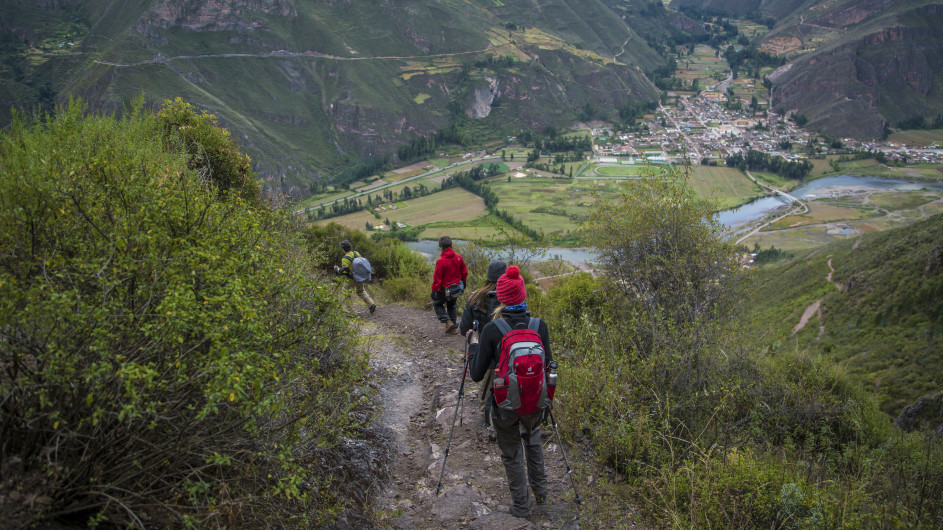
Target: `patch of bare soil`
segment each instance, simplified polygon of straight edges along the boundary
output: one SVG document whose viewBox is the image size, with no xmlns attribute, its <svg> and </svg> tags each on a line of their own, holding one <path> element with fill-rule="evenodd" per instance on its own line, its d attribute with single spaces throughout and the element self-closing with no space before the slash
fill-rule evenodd
<svg viewBox="0 0 943 530">
<path fill-rule="evenodd" d="M 394 528 L 493 528 L 514 529 L 537 528 L 579 528 L 578 506 L 572 503 L 573 495 L 556 437 L 548 425 L 544 430 L 544 458 L 548 475 L 549 497 L 546 505 L 533 508 L 529 518 L 515 518 L 507 512 L 511 500 L 497 446 L 482 426 L 482 416 L 478 406 L 478 384 L 467 378 L 442 479 L 441 493 L 436 493 L 463 372 L 464 336 L 446 334 L 432 312 L 386 304 L 370 315 L 362 305 L 355 310 L 363 320 L 362 334 L 370 354 L 372 378 L 377 382 L 381 411 L 376 422 L 393 433 L 395 448 L 389 467 L 393 471 L 384 490 L 372 501 L 379 525 Z"/>
</svg>

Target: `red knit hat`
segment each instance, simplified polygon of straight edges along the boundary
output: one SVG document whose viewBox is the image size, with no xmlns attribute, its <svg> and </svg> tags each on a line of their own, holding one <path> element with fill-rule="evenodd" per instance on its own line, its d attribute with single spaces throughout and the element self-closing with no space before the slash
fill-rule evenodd
<svg viewBox="0 0 943 530">
<path fill-rule="evenodd" d="M 498 279 L 496 289 L 498 301 L 506 306 L 521 304 L 525 299 L 527 294 L 523 280 L 520 275 L 520 271 L 518 267 L 513 265 L 508 267 L 505 273 Z"/>
</svg>

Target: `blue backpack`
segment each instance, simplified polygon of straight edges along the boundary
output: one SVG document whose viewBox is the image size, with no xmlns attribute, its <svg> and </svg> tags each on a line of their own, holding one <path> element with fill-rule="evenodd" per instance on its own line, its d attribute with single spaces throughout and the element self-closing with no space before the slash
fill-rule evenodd
<svg viewBox="0 0 943 530">
<path fill-rule="evenodd" d="M 355 251 L 355 256 L 351 263 L 351 270 L 352 278 L 357 282 L 369 282 L 372 277 L 372 268 L 370 262 L 364 257 Z"/>
</svg>

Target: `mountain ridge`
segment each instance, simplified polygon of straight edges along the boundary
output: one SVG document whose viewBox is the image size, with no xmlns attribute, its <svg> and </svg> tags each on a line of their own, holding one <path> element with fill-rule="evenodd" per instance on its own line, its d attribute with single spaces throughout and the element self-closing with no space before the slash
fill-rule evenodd
<svg viewBox="0 0 943 530">
<path fill-rule="evenodd" d="M 530 2 L 511 0 L 502 3 L 394 0 L 371 6 L 340 2 L 297 3 L 286 0 L 237 1 L 233 2 L 140 0 L 124 3 L 59 1 L 36 5 L 19 2 L 24 11 L 5 22 L 6 27 L 22 26 L 49 14 L 81 21 L 88 30 L 69 52 L 48 60 L 39 73 L 49 77 L 58 102 L 79 96 L 96 108 L 120 112 L 130 99 L 143 92 L 148 105 L 157 106 L 168 97 L 181 97 L 212 113 L 239 139 L 270 189 L 296 195 L 307 195 L 310 182 L 330 177 L 357 160 L 394 157 L 398 146 L 462 120 L 481 121 L 497 138 L 524 128 L 566 127 L 586 105 L 612 113 L 620 106 L 658 99 L 660 93 L 642 73 L 665 61 L 602 2 L 564 0 L 544 4 L 536 11 Z"/>
<path fill-rule="evenodd" d="M 864 139 L 883 138 L 889 128 L 915 116 L 933 116 L 943 111 L 943 3 L 932 0 L 842 0 L 834 1 L 812 0 L 781 2 L 762 0 L 673 0 L 672 7 L 694 7 L 728 15 L 768 17 L 776 25 L 756 43 L 758 47 L 786 55 L 791 61 L 768 77 L 772 82 L 772 108 L 781 114 L 800 114 L 808 118 L 808 127 L 833 136 Z"/>
</svg>

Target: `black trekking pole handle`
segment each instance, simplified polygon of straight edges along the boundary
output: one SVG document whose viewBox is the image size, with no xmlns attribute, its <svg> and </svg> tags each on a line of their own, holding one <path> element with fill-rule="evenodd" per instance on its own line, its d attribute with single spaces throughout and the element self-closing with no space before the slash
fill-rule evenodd
<svg viewBox="0 0 943 530">
<path fill-rule="evenodd" d="M 440 493 L 442 485 L 442 479 L 444 475 L 445 464 L 449 454 L 451 442 L 454 430 L 455 421 L 458 414 L 460 404 L 462 404 L 462 400 L 468 365 L 468 352 L 470 341 L 470 337 L 466 337 L 466 342 L 464 356 L 464 362 L 463 373 L 451 424 L 446 448 L 444 454 L 438 482 L 436 488 L 436 496 Z M 474 321 L 474 329 L 477 330 L 478 322 Z"/>
</svg>

